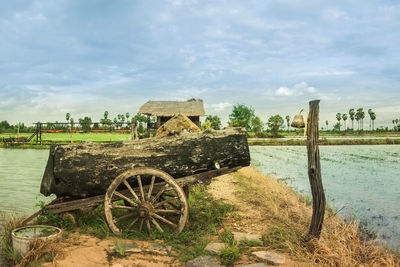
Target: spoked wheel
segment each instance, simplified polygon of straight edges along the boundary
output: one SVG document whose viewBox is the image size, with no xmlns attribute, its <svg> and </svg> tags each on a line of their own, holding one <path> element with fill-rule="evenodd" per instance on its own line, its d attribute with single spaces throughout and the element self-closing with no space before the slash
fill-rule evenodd
<svg viewBox="0 0 400 267">
<path fill-rule="evenodd" d="M 188 219 L 188 204 L 187 199 L 183 190 L 177 183 L 172 176 L 160 170 L 146 167 L 138 167 L 123 173 L 116 178 L 110 185 L 107 190 L 105 197 L 104 206 L 107 223 L 114 234 L 119 235 L 122 230 L 128 230 L 136 228 L 140 231 L 145 227 L 150 234 L 154 228 L 163 233 L 167 229 L 176 234 L 182 231 Z"/>
</svg>

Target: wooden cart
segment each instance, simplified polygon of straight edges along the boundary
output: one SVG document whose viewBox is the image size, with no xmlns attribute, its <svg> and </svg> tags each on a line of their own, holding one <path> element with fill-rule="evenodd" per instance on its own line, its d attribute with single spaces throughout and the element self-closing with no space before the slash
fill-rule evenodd
<svg viewBox="0 0 400 267">
<path fill-rule="evenodd" d="M 249 165 L 250 160 L 246 138 L 235 132 L 230 142 L 224 139 L 227 145 L 235 147 L 226 148 L 226 154 L 220 153 L 218 155 L 232 155 L 232 151 L 241 150 L 239 153 L 241 165 L 236 164 L 240 161 L 222 159 L 219 163 L 218 156 L 206 156 L 208 161 L 218 159 L 211 162 L 200 162 L 208 169 L 202 169 L 197 173 L 176 178 L 176 179 L 166 172 L 167 167 L 162 170 L 152 167 L 133 167 L 125 170 L 117 175 L 108 186 L 105 194 L 80 198 L 76 196 L 59 196 L 52 202 L 44 207 L 51 213 L 61 213 L 75 210 L 93 208 L 103 203 L 106 220 L 113 233 L 117 235 L 124 231 L 136 228 L 140 231 L 144 229 L 151 232 L 155 229 L 161 232 L 167 230 L 176 234 L 183 230 L 188 219 L 189 208 L 188 203 L 188 187 L 198 183 L 209 184 L 212 178 L 236 171 L 242 167 Z M 51 155 L 56 153 L 51 151 L 47 169 L 59 169 Z M 208 136 L 205 141 L 219 151 L 225 148 L 215 148 L 217 143 L 213 144 L 213 139 Z M 43 212 L 39 211 L 26 219 L 26 223 Z M 69 146 L 65 151 L 73 151 L 68 153 L 78 155 L 80 150 L 71 150 Z M 67 160 L 63 153 L 63 156 L 59 156 L 61 164 L 65 164 Z M 197 138 L 190 136 L 193 142 L 204 142 Z M 78 169 L 74 176 L 80 176 L 83 169 Z M 158 139 L 163 141 L 167 140 L 169 144 L 172 139 Z M 97 162 L 104 161 L 96 156 Z M 245 146 L 244 149 L 239 149 L 239 145 Z M 114 151 L 122 148 L 115 148 Z M 141 149 L 144 144 L 140 144 Z M 57 190 L 62 190 L 59 186 Z M 218 153 L 210 153 L 214 155 Z"/>
</svg>

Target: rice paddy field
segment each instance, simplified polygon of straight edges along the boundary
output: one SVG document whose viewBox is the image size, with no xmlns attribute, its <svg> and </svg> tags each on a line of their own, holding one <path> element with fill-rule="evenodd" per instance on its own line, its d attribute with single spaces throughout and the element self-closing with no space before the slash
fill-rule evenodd
<svg viewBox="0 0 400 267">
<path fill-rule="evenodd" d="M 346 218 L 354 217 L 358 218 L 363 226 L 376 233 L 379 238 L 390 247 L 398 250 L 400 246 L 400 155 L 400 145 L 359 146 L 353 145 L 351 146 L 320 146 L 322 177 L 324 187 L 328 203 L 336 209 L 338 213 Z M 301 146 L 250 146 L 252 165 L 263 173 L 272 175 L 282 180 L 301 194 L 311 196 L 310 186 L 308 178 L 307 155 L 306 147 Z"/>
<path fill-rule="evenodd" d="M 400 246 L 400 181 L 399 177 L 400 169 L 400 145 L 354 146 L 320 146 L 323 184 L 329 204 L 339 211 L 338 214 L 348 218 L 356 216 L 364 226 L 376 233 L 381 240 L 390 247 L 398 250 Z M 35 204 L 42 200 L 51 201 L 39 194 L 41 181 L 48 155 L 48 150 L 0 148 L 0 211 L 9 214 L 27 215 L 38 209 Z M 270 174 L 282 180 L 301 194 L 311 195 L 307 172 L 307 152 L 304 146 L 251 146 L 250 149 L 253 166 L 265 174 Z"/>
</svg>

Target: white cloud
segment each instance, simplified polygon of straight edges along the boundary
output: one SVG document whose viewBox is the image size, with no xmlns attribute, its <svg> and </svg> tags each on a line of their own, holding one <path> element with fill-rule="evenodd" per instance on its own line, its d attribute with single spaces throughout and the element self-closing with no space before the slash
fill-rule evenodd
<svg viewBox="0 0 400 267">
<path fill-rule="evenodd" d="M 317 91 L 315 87 L 313 87 L 309 86 L 306 82 L 301 82 L 297 84 L 296 84 L 292 87 L 291 88 L 284 86 L 279 87 L 278 89 L 274 91 L 274 95 L 277 96 L 298 96 L 302 95 L 306 93 L 314 93 Z"/>
<path fill-rule="evenodd" d="M 216 112 L 221 112 L 233 106 L 231 103 L 227 102 L 223 102 L 219 103 L 206 105 L 209 106 Z"/>
<path fill-rule="evenodd" d="M 337 19 L 342 19 L 346 14 L 342 11 L 336 8 L 326 8 L 328 9 L 323 10 L 322 15 L 323 18 L 330 21 L 339 20 Z"/>
</svg>

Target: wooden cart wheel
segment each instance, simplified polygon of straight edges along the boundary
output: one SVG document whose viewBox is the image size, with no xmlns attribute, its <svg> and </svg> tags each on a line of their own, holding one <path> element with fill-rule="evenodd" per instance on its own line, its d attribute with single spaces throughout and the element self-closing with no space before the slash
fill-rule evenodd
<svg viewBox="0 0 400 267">
<path fill-rule="evenodd" d="M 129 230 L 136 226 L 141 232 L 144 225 L 150 234 L 153 227 L 163 233 L 168 228 L 175 234 L 179 233 L 183 230 L 188 218 L 188 204 L 186 196 L 183 190 L 172 176 L 160 170 L 147 167 L 138 167 L 123 173 L 117 177 L 109 186 L 105 195 L 104 207 L 107 223 L 114 234 L 119 235 L 122 230 Z"/>
</svg>

